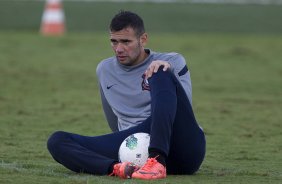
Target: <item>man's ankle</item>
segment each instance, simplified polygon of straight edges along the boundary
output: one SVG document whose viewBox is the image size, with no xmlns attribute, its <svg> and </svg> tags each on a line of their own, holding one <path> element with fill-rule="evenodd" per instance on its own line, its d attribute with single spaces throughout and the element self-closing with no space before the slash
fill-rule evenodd
<svg viewBox="0 0 282 184">
<path fill-rule="evenodd" d="M 166 155 L 161 151 L 154 148 L 150 148 L 149 151 L 149 158 L 154 158 L 161 164 L 165 167 L 166 167 Z"/>
</svg>

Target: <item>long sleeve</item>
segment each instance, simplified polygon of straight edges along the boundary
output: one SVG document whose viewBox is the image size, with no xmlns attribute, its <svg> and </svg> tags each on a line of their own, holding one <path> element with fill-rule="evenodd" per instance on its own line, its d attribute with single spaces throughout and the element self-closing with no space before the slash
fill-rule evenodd
<svg viewBox="0 0 282 184">
<path fill-rule="evenodd" d="M 113 132 L 118 131 L 118 122 L 117 117 L 113 112 L 108 102 L 105 97 L 102 89 L 100 85 L 100 91 L 102 104 L 105 116 L 107 120 L 109 126 Z"/>
</svg>

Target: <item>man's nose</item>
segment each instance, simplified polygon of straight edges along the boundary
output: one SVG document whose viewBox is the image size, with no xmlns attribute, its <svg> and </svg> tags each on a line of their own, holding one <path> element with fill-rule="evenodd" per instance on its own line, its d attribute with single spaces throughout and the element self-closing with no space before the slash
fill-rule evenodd
<svg viewBox="0 0 282 184">
<path fill-rule="evenodd" d="M 118 52 L 119 53 L 124 51 L 124 48 L 122 44 L 120 43 L 118 43 L 116 47 L 116 52 Z"/>
</svg>

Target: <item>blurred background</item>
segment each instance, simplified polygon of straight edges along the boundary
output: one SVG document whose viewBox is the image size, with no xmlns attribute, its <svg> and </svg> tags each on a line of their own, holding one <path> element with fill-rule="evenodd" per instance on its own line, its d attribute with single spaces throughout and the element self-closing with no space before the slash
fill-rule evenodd
<svg viewBox="0 0 282 184">
<path fill-rule="evenodd" d="M 66 26 L 68 31 L 73 32 L 84 32 L 103 31 L 107 30 L 110 19 L 119 9 L 128 9 L 135 11 L 143 17 L 148 31 L 175 32 L 230 32 L 234 33 L 238 32 L 243 33 L 282 33 L 281 10 L 282 0 L 143 0 L 121 1 L 115 0 L 107 1 L 85 0 L 64 0 L 63 5 L 66 18 Z M 39 29 L 44 8 L 45 0 L 0 0 L 0 30 L 29 31 L 38 31 Z"/>
</svg>

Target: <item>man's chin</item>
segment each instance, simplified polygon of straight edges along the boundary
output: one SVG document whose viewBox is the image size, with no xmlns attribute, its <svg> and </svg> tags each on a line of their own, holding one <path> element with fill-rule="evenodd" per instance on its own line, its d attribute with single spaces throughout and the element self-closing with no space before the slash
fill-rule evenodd
<svg viewBox="0 0 282 184">
<path fill-rule="evenodd" d="M 119 63 L 123 65 L 130 66 L 131 65 L 129 61 L 125 60 L 123 60 L 117 59 Z"/>
</svg>

